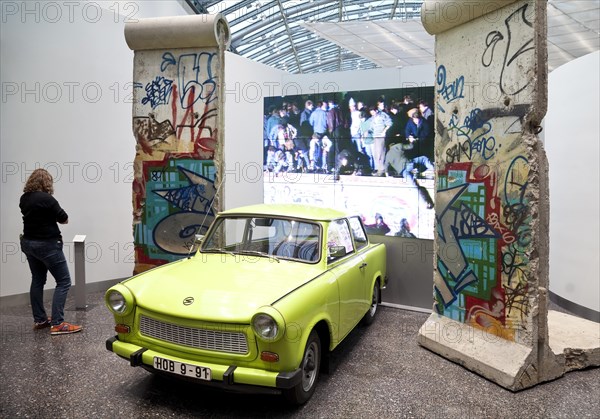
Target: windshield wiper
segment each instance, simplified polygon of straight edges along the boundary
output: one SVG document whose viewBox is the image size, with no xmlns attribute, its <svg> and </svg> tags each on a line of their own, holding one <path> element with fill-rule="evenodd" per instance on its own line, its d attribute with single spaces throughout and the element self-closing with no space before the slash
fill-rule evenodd
<svg viewBox="0 0 600 419">
<path fill-rule="evenodd" d="M 221 248 L 210 248 L 212 249 L 207 249 L 203 251 L 206 252 L 216 252 L 225 253 L 229 255 L 234 256 L 237 254 L 232 251 Z"/>
<path fill-rule="evenodd" d="M 244 250 L 239 252 L 241 253 L 239 254 L 248 254 L 260 256 L 267 257 L 271 259 L 275 260 L 280 263 L 280 259 L 277 257 L 268 253 L 254 250 Z"/>
</svg>

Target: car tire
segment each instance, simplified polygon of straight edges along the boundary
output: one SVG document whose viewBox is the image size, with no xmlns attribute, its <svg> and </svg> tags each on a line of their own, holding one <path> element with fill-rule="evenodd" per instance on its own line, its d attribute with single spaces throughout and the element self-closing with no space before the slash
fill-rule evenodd
<svg viewBox="0 0 600 419">
<path fill-rule="evenodd" d="M 313 329 L 309 336 L 304 352 L 300 367 L 302 376 L 301 381 L 293 388 L 285 390 L 283 394 L 290 403 L 297 405 L 303 404 L 310 399 L 314 392 L 318 380 L 321 361 L 321 343 L 318 333 Z"/>
<path fill-rule="evenodd" d="M 379 281 L 376 281 L 374 285 L 372 295 L 371 304 L 367 312 L 363 318 L 363 324 L 368 325 L 372 324 L 375 319 L 376 315 L 378 311 L 378 307 L 380 299 L 380 294 Z"/>
</svg>

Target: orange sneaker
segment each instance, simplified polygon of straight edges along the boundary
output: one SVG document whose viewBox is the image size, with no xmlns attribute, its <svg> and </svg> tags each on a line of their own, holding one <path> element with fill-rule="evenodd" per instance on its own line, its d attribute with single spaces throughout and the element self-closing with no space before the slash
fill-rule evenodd
<svg viewBox="0 0 600 419">
<path fill-rule="evenodd" d="M 82 330 L 82 326 L 74 325 L 70 324 L 66 322 L 64 322 L 58 325 L 51 326 L 50 333 L 52 335 L 69 334 L 79 332 Z"/>
</svg>

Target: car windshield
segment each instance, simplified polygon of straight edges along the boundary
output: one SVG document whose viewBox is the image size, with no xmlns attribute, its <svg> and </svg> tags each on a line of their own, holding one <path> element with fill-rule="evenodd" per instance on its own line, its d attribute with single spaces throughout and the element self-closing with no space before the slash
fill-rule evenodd
<svg viewBox="0 0 600 419">
<path fill-rule="evenodd" d="M 319 224 L 290 219 L 264 216 L 246 217 L 221 217 L 216 220 L 215 224 L 201 246 L 201 252 L 216 252 L 245 255 L 253 255 L 283 259 L 292 259 L 307 262 L 317 262 L 320 258 L 320 246 L 321 229 Z"/>
</svg>

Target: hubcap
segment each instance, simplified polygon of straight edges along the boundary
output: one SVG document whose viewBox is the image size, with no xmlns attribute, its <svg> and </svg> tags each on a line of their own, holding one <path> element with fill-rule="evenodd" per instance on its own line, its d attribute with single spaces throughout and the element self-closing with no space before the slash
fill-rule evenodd
<svg viewBox="0 0 600 419">
<path fill-rule="evenodd" d="M 378 298 L 378 294 L 379 290 L 378 291 L 377 285 L 374 286 L 373 293 L 372 302 L 370 310 L 370 314 L 372 317 L 375 313 L 377 309 Z"/>
<path fill-rule="evenodd" d="M 302 382 L 302 386 L 304 391 L 309 391 L 314 383 L 318 371 L 316 369 L 318 353 L 318 348 L 316 343 L 312 342 L 308 348 L 307 348 L 303 362 L 302 370 L 303 370 Z"/>
</svg>

